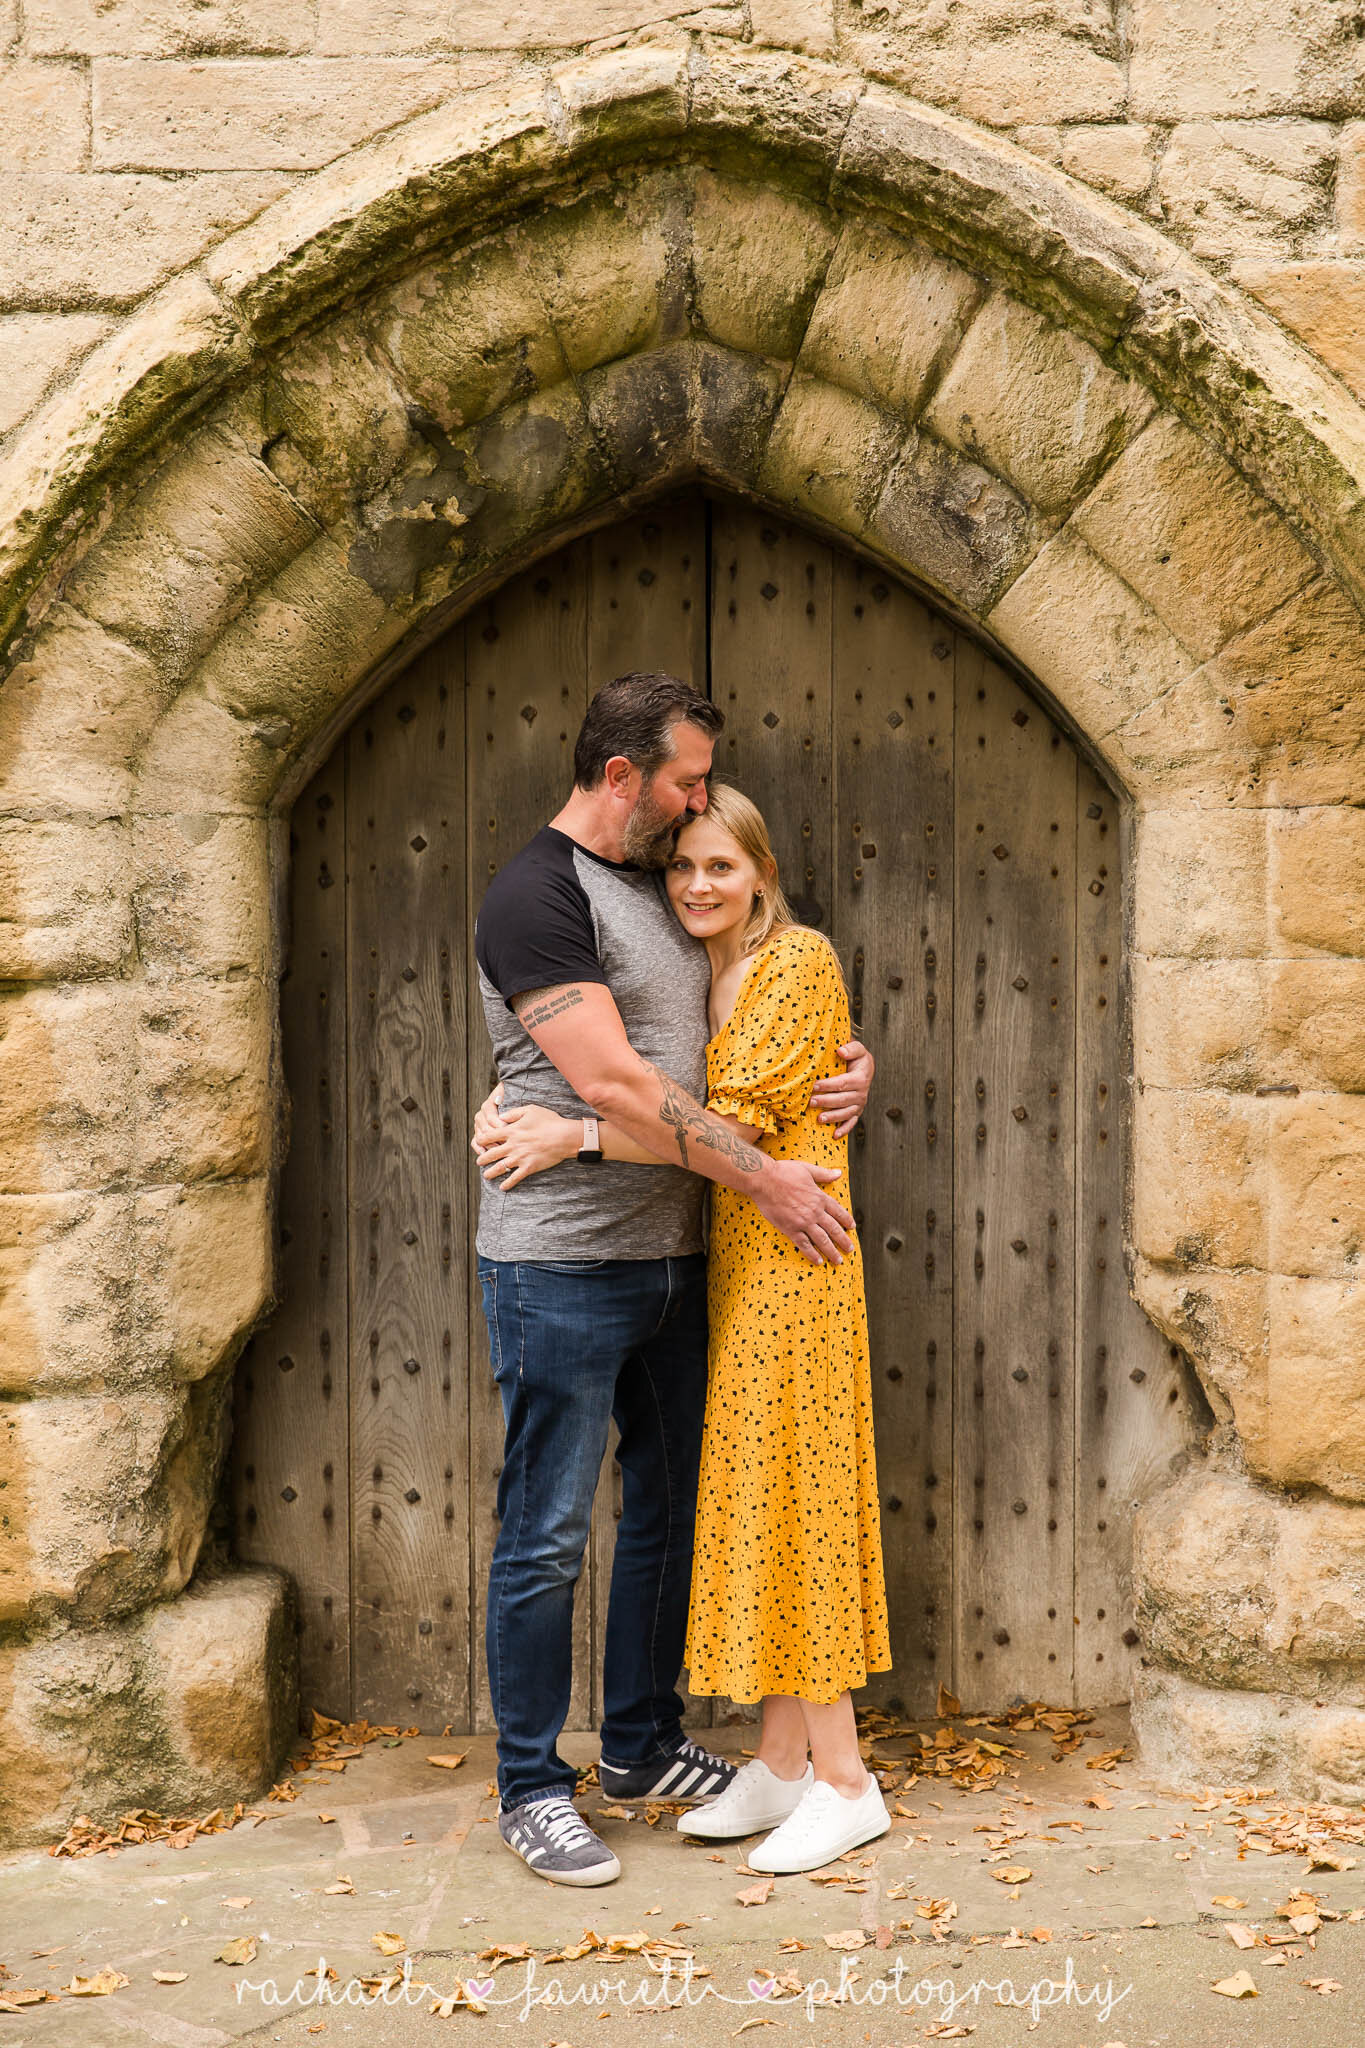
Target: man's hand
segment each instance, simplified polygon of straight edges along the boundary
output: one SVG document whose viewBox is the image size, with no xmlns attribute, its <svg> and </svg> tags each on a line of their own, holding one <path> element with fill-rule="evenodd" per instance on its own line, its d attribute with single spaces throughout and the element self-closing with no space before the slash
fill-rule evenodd
<svg viewBox="0 0 1365 2048">
<path fill-rule="evenodd" d="M 771 1160 L 693 1098 L 668 1075 L 634 1051 L 608 988 L 594 984 L 571 984 L 530 992 L 516 1001 L 516 1013 L 524 1028 L 577 1094 L 597 1114 L 665 1163 L 681 1166 L 751 1196 L 762 1213 L 793 1242 L 811 1264 L 838 1263 L 851 1245 L 852 1216 L 823 1192 L 823 1183 L 839 1177 L 835 1169 Z"/>
<path fill-rule="evenodd" d="M 817 1167 L 798 1160 L 770 1160 L 761 1181 L 745 1189 L 757 1208 L 781 1232 L 788 1237 L 810 1264 L 841 1263 L 843 1255 L 852 1250 L 853 1215 L 823 1191 L 825 1184 L 840 1177 L 836 1169 Z"/>
<path fill-rule="evenodd" d="M 834 1135 L 841 1138 L 849 1135 L 865 1112 L 875 1070 L 875 1061 L 870 1051 L 855 1039 L 835 1049 L 847 1068 L 844 1074 L 826 1078 L 816 1083 L 812 1091 L 812 1105 L 819 1113 L 819 1120 L 834 1126 Z"/>
</svg>

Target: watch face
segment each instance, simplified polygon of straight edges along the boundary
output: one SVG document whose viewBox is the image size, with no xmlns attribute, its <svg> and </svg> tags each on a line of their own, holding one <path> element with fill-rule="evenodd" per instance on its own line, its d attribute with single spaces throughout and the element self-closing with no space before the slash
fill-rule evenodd
<svg viewBox="0 0 1365 2048">
<path fill-rule="evenodd" d="M 577 1154 L 578 1161 L 585 1163 L 600 1163 L 603 1159 L 603 1152 L 599 1149 L 589 1149 L 585 1148 L 579 1150 Z"/>
</svg>

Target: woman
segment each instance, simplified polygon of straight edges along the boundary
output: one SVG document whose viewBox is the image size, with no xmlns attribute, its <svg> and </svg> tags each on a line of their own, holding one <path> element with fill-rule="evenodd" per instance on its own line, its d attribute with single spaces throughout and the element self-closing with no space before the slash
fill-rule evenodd
<svg viewBox="0 0 1365 2048">
<path fill-rule="evenodd" d="M 713 1190 L 709 1261 L 710 1372 L 699 1490 L 687 1655 L 691 1691 L 764 1703 L 759 1748 L 717 1799 L 679 1820 L 681 1833 L 721 1840 L 774 1829 L 747 1860 L 757 1871 L 787 1872 L 816 1868 L 890 1828 L 884 1802 L 858 1751 L 851 1692 L 890 1662 L 876 1489 L 866 1314 L 859 1250 L 836 1265 L 811 1266 L 737 1190 Z M 811 1086 L 839 1069 L 835 1048 L 851 1036 L 846 992 L 834 949 L 820 933 L 797 924 L 781 890 L 766 828 L 753 802 L 733 787 L 713 786 L 706 812 L 680 829 L 665 875 L 670 902 L 685 928 L 705 942 L 711 963 L 708 1108 L 771 1155 L 847 1170 L 847 1145 L 810 1108 Z M 582 1123 L 524 1104 L 497 1122 L 481 1111 L 474 1144 L 482 1168 L 508 1185 L 577 1153 Z M 604 1124 L 599 1141 L 608 1158 L 654 1164 L 654 1156 Z"/>
</svg>

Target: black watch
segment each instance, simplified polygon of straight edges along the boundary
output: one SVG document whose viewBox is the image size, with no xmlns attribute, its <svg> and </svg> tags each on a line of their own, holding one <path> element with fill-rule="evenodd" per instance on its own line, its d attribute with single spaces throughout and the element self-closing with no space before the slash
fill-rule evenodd
<svg viewBox="0 0 1365 2048">
<path fill-rule="evenodd" d="M 590 1116 L 582 1118 L 584 1143 L 577 1153 L 577 1160 L 584 1163 L 602 1163 L 604 1155 L 600 1147 L 598 1118 Z"/>
</svg>

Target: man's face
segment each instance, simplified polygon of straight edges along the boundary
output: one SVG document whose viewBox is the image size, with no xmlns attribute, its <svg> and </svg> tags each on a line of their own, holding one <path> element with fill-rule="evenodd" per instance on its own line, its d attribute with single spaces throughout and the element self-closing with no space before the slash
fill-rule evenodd
<svg viewBox="0 0 1365 2048">
<path fill-rule="evenodd" d="M 627 860 L 644 867 L 663 867 L 672 849 L 673 834 L 678 821 L 688 815 L 700 815 L 706 809 L 707 795 L 705 779 L 712 765 L 713 739 L 689 721 L 680 719 L 672 727 L 675 754 L 643 785 L 626 823 L 624 852 Z"/>
</svg>

